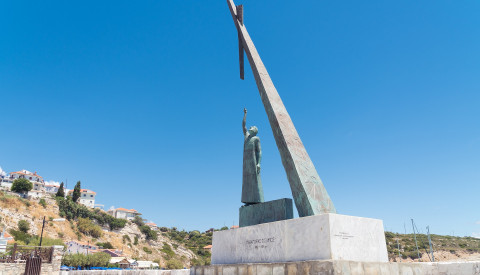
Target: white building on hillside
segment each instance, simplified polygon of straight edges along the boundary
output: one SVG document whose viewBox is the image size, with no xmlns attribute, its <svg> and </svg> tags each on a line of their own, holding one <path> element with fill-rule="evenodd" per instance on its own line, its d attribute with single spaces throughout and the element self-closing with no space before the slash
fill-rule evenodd
<svg viewBox="0 0 480 275">
<path fill-rule="evenodd" d="M 115 209 L 111 209 L 107 211 L 107 213 L 116 218 L 122 219 L 133 220 L 136 216 L 140 216 L 142 214 L 137 211 L 138 210 L 132 209 L 119 208 Z"/>
<path fill-rule="evenodd" d="M 95 198 L 96 194 L 94 191 L 87 189 L 81 189 L 80 193 L 80 197 L 77 202 L 86 206 L 90 208 L 94 208 L 95 204 Z M 72 195 L 74 190 L 69 190 L 68 193 L 68 195 Z"/>
<path fill-rule="evenodd" d="M 43 178 L 35 172 L 33 173 L 29 171 L 25 170 L 20 170 L 22 171 L 13 172 L 3 179 L 2 178 L 1 186 L 5 188 L 10 189 L 12 185 L 15 180 L 23 178 L 29 180 L 32 184 L 32 190 L 28 192 L 27 196 L 37 198 L 43 197 L 45 193 L 45 184 Z"/>
<path fill-rule="evenodd" d="M 77 253 L 82 254 L 88 254 L 97 252 L 99 249 L 99 247 L 95 245 L 86 242 L 74 241 L 70 241 L 66 243 L 67 248 L 66 253 L 77 254 Z"/>
<path fill-rule="evenodd" d="M 151 228 L 151 229 L 156 231 L 158 230 L 158 226 L 154 223 L 152 222 L 148 222 L 144 224 L 148 226 Z"/>
<path fill-rule="evenodd" d="M 10 190 L 13 182 L 13 179 L 8 175 L 2 175 L 4 176 L 0 176 L 0 186 L 5 189 Z"/>
<path fill-rule="evenodd" d="M 10 178 L 14 181 L 15 179 L 24 178 L 30 181 L 30 183 L 31 181 L 33 186 L 32 191 L 45 191 L 45 186 L 43 178 L 40 176 L 35 172 L 33 173 L 29 171 L 25 170 L 24 170 L 19 171 L 10 173 Z"/>
<path fill-rule="evenodd" d="M 56 194 L 58 191 L 59 187 L 58 185 L 46 184 L 45 185 L 45 191 L 48 193 Z"/>
</svg>

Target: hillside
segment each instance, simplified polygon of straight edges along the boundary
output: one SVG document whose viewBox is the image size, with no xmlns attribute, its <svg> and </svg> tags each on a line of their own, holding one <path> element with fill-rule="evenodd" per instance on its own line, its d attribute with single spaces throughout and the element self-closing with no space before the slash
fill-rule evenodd
<svg viewBox="0 0 480 275">
<path fill-rule="evenodd" d="M 5 228 L 7 232 L 18 229 L 18 222 L 25 219 L 30 226 L 29 235 L 40 235 L 44 215 L 47 220 L 44 231 L 44 245 L 56 244 L 73 240 L 93 244 L 110 242 L 116 250 L 123 250 L 124 255 L 140 260 L 149 260 L 158 262 L 161 267 L 179 268 L 188 267 L 194 264 L 209 264 L 210 253 L 203 250 L 203 246 L 211 243 L 211 233 L 201 233 L 197 231 L 188 232 L 162 227 L 161 231 L 157 233 L 155 239 L 147 239 L 147 235 L 141 231 L 140 226 L 132 222 L 127 222 L 123 228 L 111 230 L 107 224 L 101 225 L 94 220 L 78 218 L 60 221 L 55 219 L 61 219 L 59 207 L 54 197 L 45 198 L 45 203 L 41 204 L 39 200 L 25 200 L 12 193 L 0 191 L 0 229 Z M 101 228 L 100 232 L 85 233 L 85 226 L 78 221 L 91 223 L 92 227 Z M 22 241 L 15 239 L 17 243 L 22 244 Z"/>
<path fill-rule="evenodd" d="M 161 267 L 170 268 L 181 268 L 193 265 L 205 265 L 210 263 L 210 252 L 203 250 L 204 246 L 211 244 L 212 240 L 212 232 L 186 231 L 179 231 L 175 228 L 160 227 L 156 235 L 156 240 L 147 237 L 146 233 L 141 231 L 141 227 L 133 222 L 127 222 L 123 228 L 111 230 L 107 224 L 100 225 L 94 220 L 88 221 L 100 229 L 101 236 L 95 237 L 90 234 L 82 233 L 82 218 L 67 219 L 56 221 L 56 219 L 61 219 L 59 206 L 54 198 L 46 198 L 43 205 L 37 200 L 29 200 L 23 199 L 12 193 L 0 191 L 0 229 L 10 232 L 18 229 L 18 221 L 23 220 L 28 222 L 30 229 L 28 233 L 32 235 L 40 235 L 43 217 L 45 216 L 47 221 L 44 231 L 44 245 L 60 244 L 70 241 L 79 241 L 92 244 L 103 243 L 110 243 L 116 250 L 121 250 L 129 257 L 140 260 L 149 260 L 158 262 Z M 480 260 L 480 239 L 469 237 L 462 237 L 435 235 L 431 235 L 435 259 L 437 261 L 465 261 Z M 419 261 L 430 261 L 429 249 L 427 236 L 423 234 L 417 234 L 420 258 L 418 258 L 413 234 L 404 234 L 385 232 L 387 247 L 390 261 L 404 262 Z M 38 244 L 38 240 L 28 244 L 33 245 Z M 15 240 L 19 244 L 25 244 L 20 240 Z M 100 213 L 96 210 L 91 213 Z M 101 214 L 106 215 L 102 210 Z"/>
<path fill-rule="evenodd" d="M 469 237 L 461 237 L 437 235 L 432 234 L 431 237 L 435 260 L 436 261 L 480 261 L 480 239 Z M 426 262 L 430 261 L 428 237 L 424 234 L 417 234 L 417 241 L 419 249 L 420 258 L 418 258 L 414 236 L 413 234 L 402 234 L 389 232 L 385 232 L 388 252 L 390 261 L 405 262 L 419 261 Z M 400 258 L 399 255 L 398 245 L 400 248 Z"/>
</svg>

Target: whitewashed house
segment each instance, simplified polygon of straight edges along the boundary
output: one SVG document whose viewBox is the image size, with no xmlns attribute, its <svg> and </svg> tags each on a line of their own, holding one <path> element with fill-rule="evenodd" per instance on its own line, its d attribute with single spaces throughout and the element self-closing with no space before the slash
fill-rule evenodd
<svg viewBox="0 0 480 275">
<path fill-rule="evenodd" d="M 2 170 L 1 169 L 0 178 L 0 186 L 3 190 L 4 189 L 10 190 L 13 182 L 13 179 L 6 173 Z"/>
<path fill-rule="evenodd" d="M 134 209 L 117 208 L 115 209 L 111 209 L 107 211 L 107 213 L 116 218 L 122 219 L 133 220 L 136 216 L 140 216 L 142 214 L 138 212 L 138 211 Z"/>
<path fill-rule="evenodd" d="M 66 243 L 67 248 L 66 253 L 77 254 L 75 253 L 84 254 L 88 254 L 97 252 L 99 249 L 99 247 L 95 245 L 89 243 L 78 241 L 70 241 Z"/>
<path fill-rule="evenodd" d="M 77 202 L 86 206 L 90 208 L 94 208 L 95 206 L 95 202 L 96 192 L 93 191 L 88 189 L 81 189 L 80 192 L 80 196 Z M 69 192 L 68 190 L 68 195 L 72 195 L 74 190 L 70 190 Z"/>
<path fill-rule="evenodd" d="M 23 178 L 29 180 L 32 184 L 32 190 L 28 192 L 26 196 L 32 198 L 40 198 L 44 196 L 45 194 L 45 184 L 43 178 L 40 176 L 35 172 L 33 173 L 27 170 L 23 170 L 19 171 L 10 173 L 8 179 L 6 179 L 2 180 L 2 186 L 5 187 L 9 186 L 10 189 L 12 185 L 15 180 Z"/>
<path fill-rule="evenodd" d="M 147 222 L 149 223 L 145 223 L 145 225 L 149 226 L 152 230 L 158 231 L 158 227 L 155 223 L 151 222 Z"/>
<path fill-rule="evenodd" d="M 59 186 L 58 185 L 46 184 L 45 185 L 45 191 L 48 193 L 52 194 L 56 194 L 58 191 L 59 190 Z"/>
<path fill-rule="evenodd" d="M 32 183 L 33 186 L 32 191 L 45 191 L 45 186 L 44 182 L 43 177 L 39 176 L 36 172 L 33 173 L 29 171 L 25 170 L 24 170 L 19 171 L 10 173 L 10 178 L 14 181 L 15 179 L 24 178 L 28 180 Z"/>
</svg>

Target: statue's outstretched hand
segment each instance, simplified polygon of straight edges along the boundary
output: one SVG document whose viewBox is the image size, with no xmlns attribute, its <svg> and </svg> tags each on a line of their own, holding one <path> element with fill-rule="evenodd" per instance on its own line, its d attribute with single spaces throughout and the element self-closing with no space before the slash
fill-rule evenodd
<svg viewBox="0 0 480 275">
<path fill-rule="evenodd" d="M 260 172 L 260 164 L 257 164 L 256 169 L 257 167 L 257 174 L 261 173 Z"/>
<path fill-rule="evenodd" d="M 247 110 L 248 109 L 244 108 L 244 114 L 247 114 Z"/>
</svg>

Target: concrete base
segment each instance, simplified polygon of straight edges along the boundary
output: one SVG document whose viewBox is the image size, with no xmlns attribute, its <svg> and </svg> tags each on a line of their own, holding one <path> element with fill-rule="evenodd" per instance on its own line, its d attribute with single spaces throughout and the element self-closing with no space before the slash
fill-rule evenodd
<svg viewBox="0 0 480 275">
<path fill-rule="evenodd" d="M 344 260 L 364 262 L 388 262 L 388 257 L 382 220 L 332 214 L 319 215 L 262 224 L 230 230 L 218 231 L 213 233 L 212 264 L 264 263 L 286 262 L 320 260 Z"/>
<path fill-rule="evenodd" d="M 202 266 L 192 267 L 190 270 L 190 275 L 205 275 L 209 274 L 213 275 L 217 274 L 228 275 L 310 275 L 325 274 L 338 275 L 342 274 L 347 275 L 398 275 L 402 274 L 423 275 L 445 274 L 446 275 L 476 275 L 480 274 L 480 262 L 430 263 L 395 263 L 391 262 L 381 263 L 372 263 L 336 260 L 330 260 L 326 261 L 312 261 L 283 263 L 263 264 L 247 264 L 225 265 Z"/>
<path fill-rule="evenodd" d="M 293 218 L 293 205 L 292 200 L 287 198 L 286 198 L 260 203 L 249 205 L 245 205 L 239 208 L 239 226 L 242 227 L 284 220 Z"/>
</svg>

